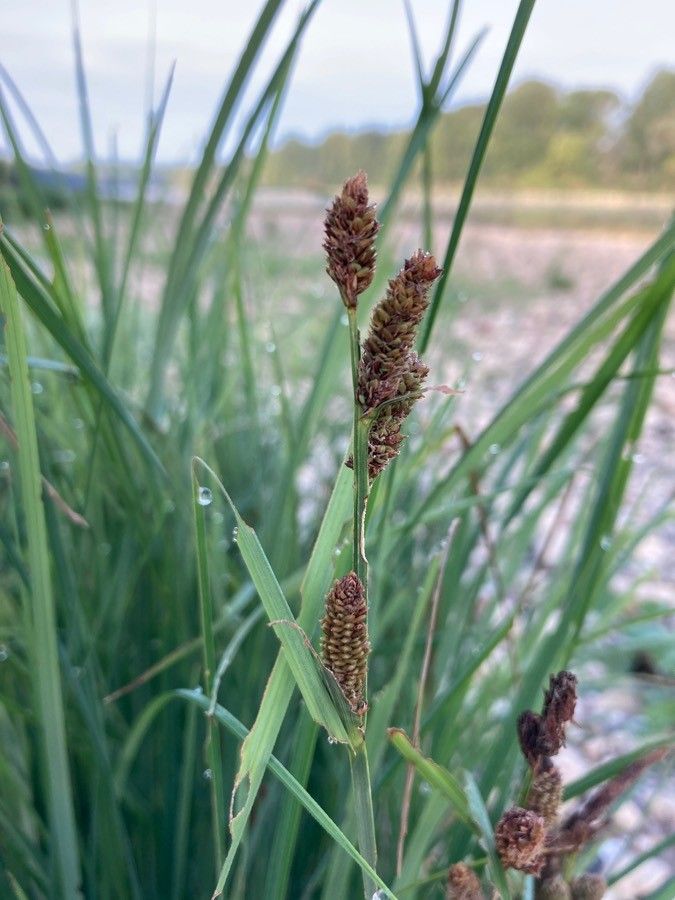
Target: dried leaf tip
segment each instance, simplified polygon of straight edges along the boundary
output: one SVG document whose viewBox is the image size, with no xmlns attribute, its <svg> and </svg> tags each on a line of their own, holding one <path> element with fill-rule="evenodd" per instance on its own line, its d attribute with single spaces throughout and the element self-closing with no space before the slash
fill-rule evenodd
<svg viewBox="0 0 675 900">
<path fill-rule="evenodd" d="M 446 895 L 446 900 L 484 900 L 484 895 L 478 878 L 472 868 L 463 863 L 457 863 L 449 867 Z"/>
<path fill-rule="evenodd" d="M 327 254 L 327 273 L 338 287 L 344 304 L 348 308 L 356 308 L 358 296 L 366 290 L 374 277 L 376 256 L 375 241 L 380 226 L 375 215 L 375 206 L 368 203 L 369 199 L 366 174 L 361 171 L 345 182 L 341 193 L 336 196 L 326 215 L 324 248 Z"/>
<path fill-rule="evenodd" d="M 370 649 L 367 627 L 367 610 L 364 587 L 355 572 L 350 572 L 334 583 L 326 598 L 325 613 L 321 623 L 322 631 L 321 647 L 324 664 L 334 677 L 350 707 L 356 714 L 361 715 L 366 711 L 364 691 L 367 668 L 367 660 Z"/>
</svg>

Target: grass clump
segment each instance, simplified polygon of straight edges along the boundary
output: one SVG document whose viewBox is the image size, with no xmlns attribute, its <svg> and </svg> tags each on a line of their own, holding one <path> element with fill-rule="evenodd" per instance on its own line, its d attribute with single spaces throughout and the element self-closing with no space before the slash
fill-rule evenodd
<svg viewBox="0 0 675 900">
<path fill-rule="evenodd" d="M 171 80 L 149 122 L 134 204 L 109 204 L 101 194 L 98 164 L 87 138 L 88 194 L 68 215 L 48 218 L 6 101 L 3 116 L 35 227 L 10 219 L 0 237 L 4 339 L 0 384 L 6 463 L 0 470 L 0 738 L 7 749 L 0 766 L 0 895 L 177 898 L 223 892 L 229 897 L 342 899 L 376 892 L 403 900 L 496 890 L 504 897 L 532 896 L 533 874 L 508 867 L 500 855 L 513 836 L 498 824 L 508 809 L 519 809 L 517 830 L 549 847 L 536 889 L 587 890 L 594 860 L 609 885 L 670 846 L 662 838 L 613 865 L 597 855 L 600 824 L 646 759 L 669 771 L 660 755 L 674 738 L 663 680 L 631 672 L 625 661 L 637 647 L 660 660 L 668 641 L 666 604 L 640 602 L 641 577 L 629 568 L 636 546 L 673 516 L 666 502 L 647 516 L 624 515 L 636 451 L 663 367 L 661 345 L 675 281 L 675 228 L 669 224 L 514 390 L 483 429 L 457 443 L 457 400 L 453 393 L 425 392 L 426 367 L 452 354 L 454 321 L 447 291 L 474 191 L 533 3 L 520 3 L 447 245 L 437 258 L 417 253 L 386 286 L 399 197 L 424 155 L 443 100 L 474 52 L 448 71 L 459 4 L 455 5 L 426 84 L 420 115 L 375 222 L 363 175 L 351 182 L 325 234 L 342 303 L 316 302 L 327 280 L 318 261 L 271 260 L 248 223 L 290 68 L 316 5 L 310 3 L 256 99 L 246 109 L 243 92 L 282 4 L 269 0 L 226 88 L 185 203 L 176 211 L 149 203 L 147 191 Z M 563 788 L 563 800 L 591 794 L 575 813 L 557 809 L 560 785 L 551 768 L 571 711 L 556 689 L 518 726 L 523 711 L 536 708 L 551 671 L 574 672 L 587 695 L 601 696 L 612 683 L 640 693 L 644 711 L 634 722 L 630 746 Z M 294 302 L 292 328 L 276 307 L 271 324 L 254 311 L 279 280 L 280 263 Z M 433 230 L 433 177 L 425 166 L 422 244 Z M 157 278 L 150 305 L 140 287 L 148 270 Z M 245 112 L 243 132 L 231 133 L 234 108 Z M 78 85 L 87 105 L 78 34 Z"/>
</svg>

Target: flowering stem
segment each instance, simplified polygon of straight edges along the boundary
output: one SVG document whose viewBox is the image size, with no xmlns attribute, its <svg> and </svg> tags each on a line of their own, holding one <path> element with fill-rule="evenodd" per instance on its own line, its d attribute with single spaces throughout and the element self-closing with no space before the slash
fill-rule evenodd
<svg viewBox="0 0 675 900">
<path fill-rule="evenodd" d="M 377 863 L 377 853 L 369 767 L 365 739 L 357 748 L 354 755 L 350 757 L 351 771 L 357 827 L 357 833 L 359 848 L 362 855 L 376 871 Z M 363 875 L 364 893 L 366 900 L 370 900 L 377 891 L 377 885 L 364 870 Z"/>
<path fill-rule="evenodd" d="M 365 515 L 369 489 L 368 460 L 368 441 L 372 420 L 372 416 L 363 414 L 358 399 L 358 374 L 360 354 L 359 334 L 356 318 L 356 310 L 350 308 L 348 312 L 352 379 L 354 399 L 353 408 L 353 446 L 354 496 L 353 568 L 361 581 L 367 594 L 367 561 L 365 553 Z"/>
<path fill-rule="evenodd" d="M 353 395 L 353 444 L 352 448 L 354 479 L 353 547 L 353 569 L 362 584 L 367 607 L 368 569 L 365 548 L 365 518 L 369 489 L 368 452 L 368 440 L 373 417 L 363 414 L 358 398 L 358 386 L 360 346 L 356 309 L 348 308 L 348 316 Z M 372 794 L 366 745 L 364 739 L 350 759 L 359 848 L 362 854 L 376 871 L 377 865 L 377 855 Z M 364 871 L 364 893 L 367 900 L 376 892 L 377 886 Z M 364 687 L 364 700 L 367 691 Z"/>
</svg>

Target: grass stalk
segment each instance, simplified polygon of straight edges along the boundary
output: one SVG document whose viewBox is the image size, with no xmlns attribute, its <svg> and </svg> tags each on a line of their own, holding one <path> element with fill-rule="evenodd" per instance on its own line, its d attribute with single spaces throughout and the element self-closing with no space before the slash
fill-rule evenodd
<svg viewBox="0 0 675 900">
<path fill-rule="evenodd" d="M 362 584 L 367 605 L 368 568 L 365 547 L 365 531 L 366 511 L 369 489 L 368 454 L 368 441 L 372 420 L 372 416 L 364 416 L 358 398 L 358 386 L 360 351 L 360 340 L 355 307 L 348 309 L 349 339 L 353 394 L 353 442 L 352 446 L 354 480 L 353 545 L 352 560 L 353 568 Z M 377 853 L 371 783 L 365 739 L 356 749 L 355 755 L 350 757 L 351 772 L 359 847 L 364 857 L 376 871 L 377 867 Z M 364 870 L 363 875 L 364 893 L 367 900 L 372 896 L 376 888 L 369 875 Z"/>
<path fill-rule="evenodd" d="M 211 696 L 216 669 L 216 660 L 212 603 L 207 552 L 204 505 L 200 502 L 200 494 L 202 490 L 193 469 L 192 477 L 194 517 L 197 553 L 198 586 L 200 605 L 200 614 L 203 642 L 204 690 L 207 697 Z M 219 733 L 212 715 L 207 715 L 206 755 L 209 773 L 211 800 L 212 830 L 216 871 L 222 867 L 226 835 L 225 830 L 226 814 L 224 802 L 222 761 L 220 752 Z"/>
</svg>

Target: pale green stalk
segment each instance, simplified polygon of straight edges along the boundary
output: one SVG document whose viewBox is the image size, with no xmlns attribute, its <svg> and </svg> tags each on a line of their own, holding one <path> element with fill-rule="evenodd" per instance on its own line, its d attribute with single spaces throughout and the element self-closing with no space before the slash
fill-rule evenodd
<svg viewBox="0 0 675 900">
<path fill-rule="evenodd" d="M 371 415 L 363 415 L 358 398 L 358 373 L 360 357 L 360 341 L 355 308 L 349 308 L 348 314 L 353 396 L 353 439 L 352 448 L 354 480 L 353 557 L 353 568 L 363 586 L 365 601 L 367 607 L 368 587 L 368 570 L 365 549 L 365 519 L 369 488 L 368 455 L 368 441 L 372 419 Z M 377 854 L 371 784 L 365 739 L 356 749 L 355 756 L 350 756 L 352 783 L 354 795 L 358 840 L 360 851 L 373 868 L 377 870 Z M 363 873 L 364 893 L 366 898 L 371 898 L 377 887 L 364 869 Z"/>
</svg>

